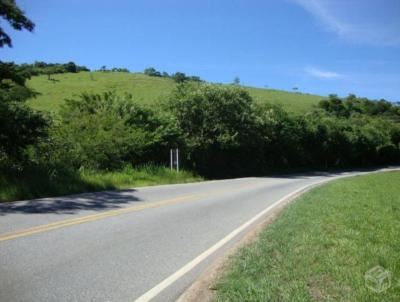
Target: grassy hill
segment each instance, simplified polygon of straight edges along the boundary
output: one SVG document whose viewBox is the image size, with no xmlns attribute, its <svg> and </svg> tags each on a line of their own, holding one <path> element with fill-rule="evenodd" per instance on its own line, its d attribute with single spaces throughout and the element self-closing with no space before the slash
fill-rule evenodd
<svg viewBox="0 0 400 302">
<path fill-rule="evenodd" d="M 64 100 L 78 95 L 84 92 L 94 92 L 98 93 L 110 90 L 115 90 L 120 93 L 131 93 L 138 102 L 149 103 L 154 103 L 158 101 L 162 101 L 165 96 L 167 96 L 176 85 L 173 80 L 166 78 L 150 77 L 140 73 L 106 72 L 81 72 L 79 73 L 72 73 L 52 75 L 50 81 L 47 75 L 32 77 L 28 82 L 28 86 L 41 94 L 34 99 L 29 100 L 29 104 L 35 109 L 57 112 Z M 293 93 L 279 90 L 245 87 L 256 101 L 282 104 L 289 111 L 299 113 L 303 113 L 308 110 L 324 97 L 309 94 Z"/>
</svg>

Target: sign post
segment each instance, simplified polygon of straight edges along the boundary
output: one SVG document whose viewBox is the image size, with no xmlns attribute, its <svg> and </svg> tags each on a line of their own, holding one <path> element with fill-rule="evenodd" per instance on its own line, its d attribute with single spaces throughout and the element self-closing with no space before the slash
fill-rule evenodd
<svg viewBox="0 0 400 302">
<path fill-rule="evenodd" d="M 170 169 L 172 170 L 176 169 L 175 170 L 179 172 L 179 149 L 177 148 L 175 149 L 170 149 Z"/>
<path fill-rule="evenodd" d="M 170 169 L 173 170 L 173 149 L 170 149 Z"/>
</svg>

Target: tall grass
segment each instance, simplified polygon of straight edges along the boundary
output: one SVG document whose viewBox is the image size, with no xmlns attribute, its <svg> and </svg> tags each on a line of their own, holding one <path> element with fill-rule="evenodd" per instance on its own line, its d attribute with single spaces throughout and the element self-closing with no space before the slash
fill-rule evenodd
<svg viewBox="0 0 400 302">
<path fill-rule="evenodd" d="M 0 170 L 0 202 L 64 195 L 85 192 L 127 188 L 152 185 L 183 183 L 200 181 L 203 179 L 188 171 L 183 170 L 178 172 L 172 171 L 168 168 L 152 165 L 146 165 L 135 168 L 128 166 L 121 170 L 109 172 L 88 170 L 82 169 L 77 172 L 72 172 L 67 170 L 55 171 L 49 173 L 49 171 L 38 167 L 30 167 L 20 171 L 18 170 L 14 171 L 3 169 Z"/>
<path fill-rule="evenodd" d="M 126 188 L 134 186 L 143 186 L 167 184 L 181 183 L 194 182 L 202 180 L 199 176 L 195 176 L 192 172 L 182 170 L 178 172 L 165 167 L 148 164 L 135 168 L 131 166 L 126 166 L 122 171 L 98 172 L 81 170 L 80 174 L 82 179 L 87 182 L 97 186 L 106 186 L 111 184 L 117 188 Z"/>
</svg>

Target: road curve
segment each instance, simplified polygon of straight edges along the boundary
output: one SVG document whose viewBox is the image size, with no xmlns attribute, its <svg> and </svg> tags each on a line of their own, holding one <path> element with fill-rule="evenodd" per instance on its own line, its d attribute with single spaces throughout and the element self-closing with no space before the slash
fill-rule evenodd
<svg viewBox="0 0 400 302">
<path fill-rule="evenodd" d="M 73 196 L 0 204 L 0 301 L 136 301 L 174 301 L 212 261 L 235 243 L 263 216 L 268 215 L 268 209 L 287 195 L 313 184 L 343 176 L 364 172 L 324 173 L 258 178 L 246 178 L 177 185 L 172 185 L 82 194 Z"/>
</svg>

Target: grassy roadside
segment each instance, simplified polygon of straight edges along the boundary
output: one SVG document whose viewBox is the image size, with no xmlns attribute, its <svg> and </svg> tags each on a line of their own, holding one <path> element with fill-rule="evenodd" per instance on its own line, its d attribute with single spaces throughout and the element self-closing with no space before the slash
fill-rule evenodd
<svg viewBox="0 0 400 302">
<path fill-rule="evenodd" d="M 256 242 L 242 249 L 231 259 L 225 274 L 217 282 L 216 301 L 400 301 L 400 172 L 388 172 L 339 180 L 315 189 L 301 197 L 287 208 L 277 220 L 262 232 Z M 365 273 L 378 265 L 391 273 L 391 285 L 387 290 L 377 293 L 367 287 L 365 281 Z"/>
<path fill-rule="evenodd" d="M 47 173 L 36 170 L 26 171 L 20 175 L 16 174 L 8 175 L 5 173 L 0 173 L 0 202 L 29 199 L 52 196 L 57 196 L 85 192 L 127 188 L 154 185 L 182 183 L 201 181 L 202 178 L 187 171 L 176 172 L 164 167 L 151 166 L 150 165 L 135 169 L 128 167 L 120 171 L 104 172 L 87 171 L 83 170 L 76 174 L 60 173 L 60 175 L 53 175 L 49 176 Z"/>
</svg>

